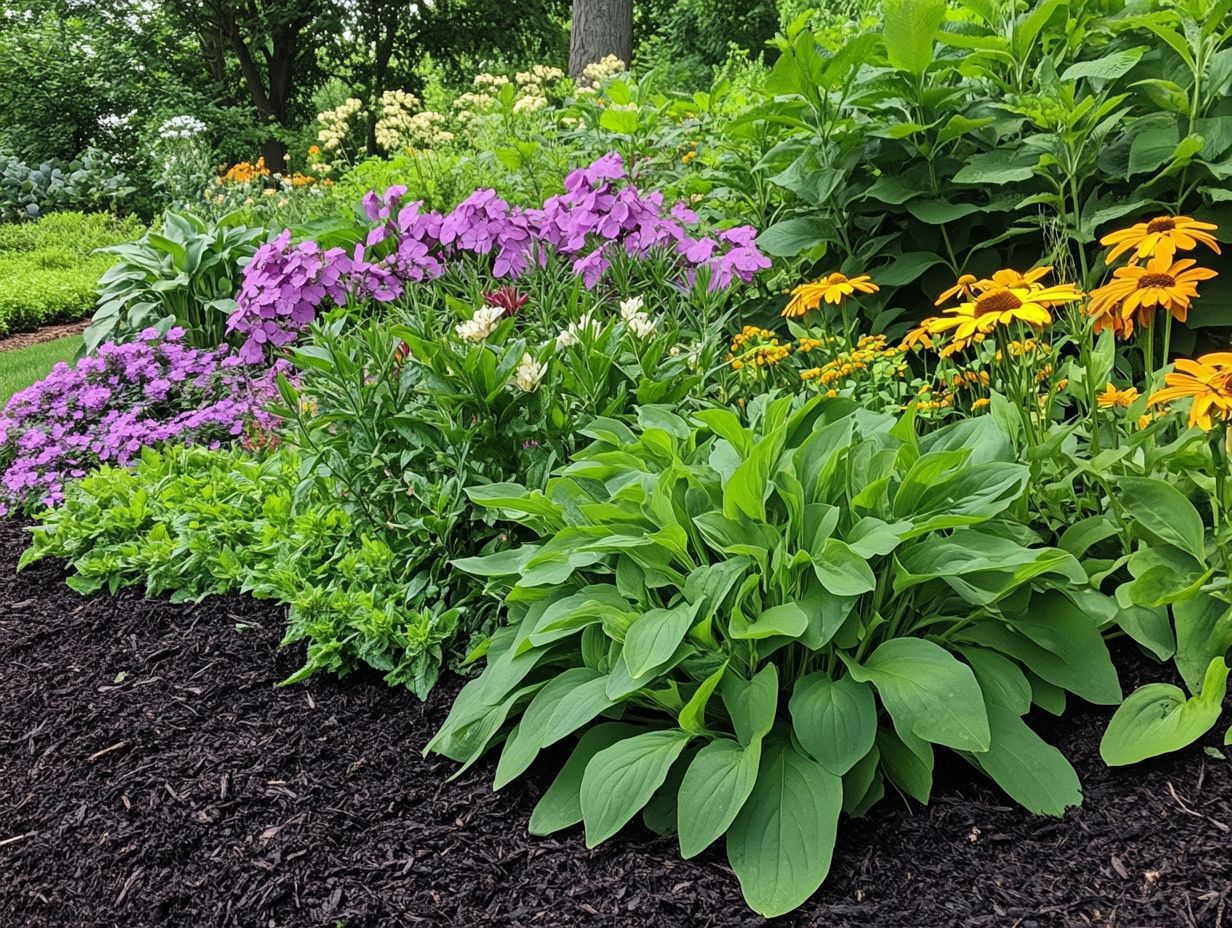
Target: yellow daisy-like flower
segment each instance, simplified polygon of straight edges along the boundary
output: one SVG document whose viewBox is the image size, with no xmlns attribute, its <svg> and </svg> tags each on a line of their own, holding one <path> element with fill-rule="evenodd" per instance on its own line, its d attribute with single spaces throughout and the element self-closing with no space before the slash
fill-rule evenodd
<svg viewBox="0 0 1232 928">
<path fill-rule="evenodd" d="M 1115 308 L 1125 323 L 1136 317 L 1140 326 L 1149 324 L 1155 308 L 1167 309 L 1179 322 L 1186 322 L 1191 300 L 1198 296 L 1196 283 L 1217 276 L 1215 271 L 1195 266 L 1195 260 L 1183 259 L 1172 263 L 1168 257 L 1156 256 L 1145 265 L 1131 265 L 1116 269 L 1110 282 L 1092 292 L 1088 313 L 1097 316 L 1109 315 Z"/>
<path fill-rule="evenodd" d="M 955 285 L 942 293 L 935 302 L 934 306 L 940 306 L 954 297 L 969 297 L 975 295 L 975 288 L 978 282 L 976 276 L 969 274 L 963 274 L 957 280 Z"/>
<path fill-rule="evenodd" d="M 851 278 L 839 272 L 834 272 L 814 282 L 800 285 L 792 291 L 792 298 L 781 314 L 786 317 L 798 317 L 806 315 L 810 310 L 817 309 L 823 301 L 836 306 L 841 304 L 856 292 L 865 293 L 875 293 L 880 289 L 867 274 Z"/>
<path fill-rule="evenodd" d="M 1132 386 L 1118 390 L 1113 383 L 1109 383 L 1104 391 L 1096 397 L 1099 408 L 1127 408 L 1141 396 L 1138 390 Z"/>
<path fill-rule="evenodd" d="M 1105 263 L 1110 264 L 1126 251 L 1135 250 L 1133 261 L 1154 258 L 1169 262 L 1177 251 L 1189 251 L 1202 244 L 1219 254 L 1221 249 L 1210 233 L 1218 228 L 1215 224 L 1197 221 L 1187 216 L 1162 216 L 1109 234 L 1100 239 L 1100 245 L 1112 246 Z"/>
<path fill-rule="evenodd" d="M 945 315 L 934 320 L 927 328 L 934 335 L 952 331 L 955 339 L 966 342 L 980 333 L 988 333 L 999 327 L 1021 322 L 1039 329 L 1052 323 L 1051 307 L 1080 299 L 1083 294 L 1071 285 L 1059 285 L 1052 287 L 1032 290 L 1025 287 L 1009 288 L 1001 287 L 983 294 L 975 300 L 947 310 Z"/>
<path fill-rule="evenodd" d="M 1215 420 L 1232 423 L 1232 351 L 1207 354 L 1196 360 L 1179 359 L 1175 362 L 1174 371 L 1165 375 L 1165 387 L 1155 392 L 1148 401 L 1152 405 L 1167 405 L 1174 401 L 1189 397 L 1193 400 L 1187 423 L 1208 432 L 1215 427 Z"/>
<path fill-rule="evenodd" d="M 1017 289 L 1022 288 L 1034 290 L 1043 289 L 1039 282 L 1053 270 L 1053 266 L 1042 266 L 1023 273 L 1013 269 L 1003 269 L 996 272 L 988 279 L 979 280 L 976 284 L 977 291 L 986 292 L 1002 288 Z"/>
</svg>

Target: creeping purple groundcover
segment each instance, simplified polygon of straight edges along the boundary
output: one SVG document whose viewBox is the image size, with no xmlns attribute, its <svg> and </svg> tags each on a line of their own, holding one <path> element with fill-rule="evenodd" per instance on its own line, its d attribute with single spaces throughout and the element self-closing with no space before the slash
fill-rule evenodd
<svg viewBox="0 0 1232 928">
<path fill-rule="evenodd" d="M 243 284 L 227 329 L 247 335 L 239 354 L 247 362 L 256 363 L 264 359 L 266 346 L 283 346 L 294 340 L 299 329 L 313 320 L 326 299 L 340 305 L 353 296 L 387 302 L 398 299 L 407 283 L 437 279 L 451 262 L 466 255 L 493 255 L 491 271 L 497 277 L 516 278 L 551 260 L 564 259 L 589 289 L 597 285 L 609 267 L 612 254 L 621 251 L 637 260 L 653 255 L 670 257 L 683 281 L 691 283 L 700 269 L 707 269 L 710 289 L 725 289 L 738 280 L 746 283 L 771 263 L 755 246 L 756 229 L 746 225 L 697 238 L 698 216 L 681 203 L 665 212 L 662 193 L 641 194 L 627 179 L 621 155 L 610 152 L 589 166 L 569 173 L 563 194 L 549 198 L 540 209 L 512 208 L 491 189 L 478 189 L 447 215 L 423 210 L 421 201 L 402 205 L 406 187 L 392 186 L 381 195 L 369 191 L 362 204 L 373 226 L 352 252 L 337 247 L 326 250 L 313 240 L 292 245 L 289 231 L 260 248 L 245 268 Z"/>
<path fill-rule="evenodd" d="M 276 397 L 276 376 L 286 362 L 261 371 L 247 366 L 226 346 L 206 351 L 183 344 L 184 329 L 172 328 L 164 337 L 154 328 L 145 330 L 138 341 L 125 344 L 103 344 L 96 355 L 80 359 L 73 367 L 61 361 L 45 379 L 14 395 L 0 414 L 0 516 L 13 509 L 29 510 L 39 505 L 54 505 L 63 499 L 63 483 L 103 463 L 126 465 L 139 455 L 142 448 L 170 442 L 216 446 L 224 442 L 273 433 L 278 419 L 267 410 Z"/>
</svg>

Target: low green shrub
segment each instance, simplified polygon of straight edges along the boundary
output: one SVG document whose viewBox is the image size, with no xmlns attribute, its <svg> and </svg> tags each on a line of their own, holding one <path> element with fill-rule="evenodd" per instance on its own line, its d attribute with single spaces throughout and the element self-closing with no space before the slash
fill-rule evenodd
<svg viewBox="0 0 1232 928">
<path fill-rule="evenodd" d="M 113 263 L 113 259 L 94 250 L 135 238 L 142 231 L 138 222 L 107 215 L 65 212 L 50 215 L 32 223 L 0 225 L 0 336 L 50 323 L 77 320 L 88 314 L 93 305 L 99 279 Z"/>
<path fill-rule="evenodd" d="M 1030 473 L 992 417 L 964 420 L 917 439 L 912 415 L 897 421 L 841 400 L 762 397 L 749 404 L 747 427 L 730 409 L 708 408 L 686 420 L 664 406 L 643 406 L 637 431 L 613 420 L 598 420 L 586 432 L 596 439 L 540 491 L 506 483 L 471 489 L 473 502 L 537 532 L 538 541 L 454 563 L 503 593 L 510 622 L 480 647 L 486 670 L 463 690 L 428 749 L 469 765 L 503 741 L 494 784 L 499 789 L 532 767 L 543 749 L 580 733 L 576 748 L 531 816 L 531 832 L 542 835 L 583 822 L 588 847 L 612 837 L 640 811 L 651 829 L 678 834 L 682 855 L 691 858 L 725 835 L 727 855 L 750 907 L 767 916 L 784 914 L 811 896 L 828 874 L 840 813 L 859 817 L 890 790 L 928 802 L 936 747 L 949 747 L 1031 812 L 1058 815 L 1081 801 L 1081 785 L 1069 762 L 1023 719 L 1034 705 L 1059 714 L 1069 692 L 1096 704 L 1118 704 L 1122 688 L 1099 630 L 1116 611 L 1069 552 L 1045 546 L 1019 516 Z"/>
<path fill-rule="evenodd" d="M 67 585 L 84 594 L 143 584 L 148 595 L 169 594 L 173 602 L 196 601 L 210 595 L 245 591 L 289 606 L 286 643 L 308 640 L 308 662 L 286 682 L 302 680 L 320 668 L 342 675 L 364 664 L 381 671 L 390 685 L 405 685 L 423 698 L 434 684 L 457 626 L 457 610 L 425 611 L 407 606 L 417 591 L 386 545 L 359 532 L 341 506 L 295 501 L 300 461 L 292 452 L 278 452 L 261 458 L 238 450 L 173 447 L 159 452 L 146 448 L 135 469 L 105 467 L 67 486 L 63 503 L 42 513 L 18 568 L 46 557 L 59 557 L 73 568 Z"/>
</svg>

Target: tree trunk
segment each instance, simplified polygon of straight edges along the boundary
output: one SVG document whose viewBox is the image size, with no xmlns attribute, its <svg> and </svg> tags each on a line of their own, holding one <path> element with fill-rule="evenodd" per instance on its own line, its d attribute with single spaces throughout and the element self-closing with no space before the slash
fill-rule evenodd
<svg viewBox="0 0 1232 928">
<path fill-rule="evenodd" d="M 632 61 L 632 0 L 573 0 L 569 69 L 571 76 L 579 79 L 587 65 L 597 62 L 609 55 L 616 55 L 627 67 Z"/>
</svg>

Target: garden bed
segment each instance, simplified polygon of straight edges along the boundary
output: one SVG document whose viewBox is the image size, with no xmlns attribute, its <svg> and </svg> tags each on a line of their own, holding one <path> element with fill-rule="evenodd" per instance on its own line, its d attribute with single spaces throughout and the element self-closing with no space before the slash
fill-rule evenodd
<svg viewBox="0 0 1232 928">
<path fill-rule="evenodd" d="M 301 655 L 278 650 L 282 610 L 244 598 L 218 598 L 193 607 L 145 601 L 134 591 L 83 600 L 64 586 L 58 567 L 47 563 L 13 574 L 24 539 L 17 523 L 0 523 L 0 784 L 0 924 L 32 926 L 332 926 L 455 925 L 736 926 L 762 923 L 746 908 L 718 847 L 682 863 L 672 841 L 639 835 L 587 851 L 577 831 L 546 840 L 527 836 L 526 821 L 542 786 L 493 794 L 485 765 L 447 785 L 451 763 L 421 758 L 420 749 L 444 717 L 458 684 L 445 681 L 425 704 L 374 679 L 315 680 L 304 686 L 276 688 Z M 816 897 L 782 924 L 828 926 L 1218 926 L 1226 923 L 1232 890 L 1232 769 L 1197 747 L 1128 769 L 1108 770 L 1095 749 L 1110 709 L 1075 708 L 1064 721 L 1041 725 L 1076 767 L 1085 785 L 1085 805 L 1059 821 L 1028 815 L 960 766 L 940 774 L 932 805 L 908 809 L 889 799 L 862 822 L 844 822 L 831 876 Z M 1120 654 L 1129 685 L 1161 674 Z"/>
</svg>

